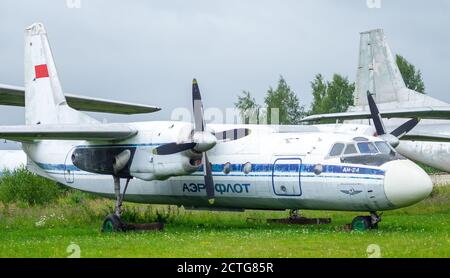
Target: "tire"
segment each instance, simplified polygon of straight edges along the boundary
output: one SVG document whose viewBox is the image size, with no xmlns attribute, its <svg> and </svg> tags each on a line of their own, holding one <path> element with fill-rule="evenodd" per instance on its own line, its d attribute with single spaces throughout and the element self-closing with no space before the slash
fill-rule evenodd
<svg viewBox="0 0 450 278">
<path fill-rule="evenodd" d="M 353 231 L 366 231 L 371 229 L 372 228 L 371 221 L 370 217 L 364 216 L 358 216 L 354 218 L 351 225 Z"/>
<path fill-rule="evenodd" d="M 114 214 L 109 214 L 105 219 L 102 226 L 102 232 L 105 233 L 120 232 L 124 231 L 125 224 L 124 226 L 124 224 L 118 216 Z"/>
</svg>

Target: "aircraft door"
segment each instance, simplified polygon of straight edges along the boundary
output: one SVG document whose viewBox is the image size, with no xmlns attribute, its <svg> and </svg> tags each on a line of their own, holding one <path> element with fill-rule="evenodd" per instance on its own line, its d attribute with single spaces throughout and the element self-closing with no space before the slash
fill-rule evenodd
<svg viewBox="0 0 450 278">
<path fill-rule="evenodd" d="M 273 165 L 272 174 L 272 185 L 275 195 L 280 196 L 301 196 L 302 193 L 301 188 L 301 172 L 302 160 L 299 158 L 276 158 Z"/>
<path fill-rule="evenodd" d="M 64 178 L 67 183 L 74 183 L 74 172 L 75 166 L 73 165 L 71 157 L 73 152 L 75 148 L 72 148 L 68 153 L 66 156 L 66 157 L 64 165 Z"/>
</svg>

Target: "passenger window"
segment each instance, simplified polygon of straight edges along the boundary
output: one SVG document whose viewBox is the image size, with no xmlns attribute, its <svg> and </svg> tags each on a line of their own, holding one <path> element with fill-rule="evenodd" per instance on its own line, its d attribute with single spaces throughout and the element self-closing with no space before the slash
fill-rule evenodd
<svg viewBox="0 0 450 278">
<path fill-rule="evenodd" d="M 329 156 L 333 157 L 334 156 L 340 156 L 342 153 L 345 146 L 344 144 L 340 143 L 336 143 L 332 148 L 329 154 Z"/>
<path fill-rule="evenodd" d="M 378 153 L 378 151 L 374 144 L 370 142 L 362 142 L 357 144 L 359 149 L 360 153 L 365 154 L 374 154 Z"/>
<path fill-rule="evenodd" d="M 380 152 L 383 154 L 389 154 L 393 151 L 389 145 L 385 142 L 384 142 L 378 141 L 380 142 L 375 142 L 375 144 Z"/>
<path fill-rule="evenodd" d="M 243 171 L 245 174 L 249 174 L 251 172 L 252 168 L 252 164 L 250 162 L 246 162 L 248 163 L 245 163 L 243 167 Z"/>
<path fill-rule="evenodd" d="M 228 162 L 224 165 L 223 170 L 223 171 L 225 174 L 229 174 L 231 171 L 231 164 L 232 163 Z"/>
<path fill-rule="evenodd" d="M 345 152 L 344 150 L 344 155 L 357 154 L 358 152 L 355 145 L 353 144 L 348 144 L 346 147 Z"/>
</svg>

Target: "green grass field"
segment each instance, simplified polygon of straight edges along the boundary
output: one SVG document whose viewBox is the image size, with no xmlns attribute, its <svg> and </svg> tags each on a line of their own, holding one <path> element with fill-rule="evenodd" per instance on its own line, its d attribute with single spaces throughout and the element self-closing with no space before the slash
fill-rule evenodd
<svg viewBox="0 0 450 278">
<path fill-rule="evenodd" d="M 166 220 L 166 226 L 164 232 L 132 232 L 112 234 L 101 234 L 100 229 L 103 218 L 113 207 L 113 201 L 94 198 L 82 193 L 69 191 L 55 202 L 45 205 L 37 205 L 31 206 L 22 202 L 14 203 L 0 203 L 0 257 L 68 257 L 71 253 L 69 246 L 73 243 L 80 247 L 80 257 L 235 257 L 368 257 L 368 246 L 374 244 L 379 245 L 380 257 L 450 257 L 450 186 L 436 188 L 430 198 L 412 207 L 384 213 L 379 229 L 367 232 L 348 232 L 343 227 L 358 213 L 319 211 L 305 211 L 304 215 L 310 217 L 332 217 L 332 224 L 316 226 L 305 226 L 274 224 L 266 224 L 264 218 L 286 217 L 287 212 L 271 212 L 249 211 L 241 213 L 187 211 L 175 207 L 126 204 L 124 218 L 138 222 L 154 221 L 158 214 Z M 247 222 L 247 218 L 257 219 Z"/>
</svg>

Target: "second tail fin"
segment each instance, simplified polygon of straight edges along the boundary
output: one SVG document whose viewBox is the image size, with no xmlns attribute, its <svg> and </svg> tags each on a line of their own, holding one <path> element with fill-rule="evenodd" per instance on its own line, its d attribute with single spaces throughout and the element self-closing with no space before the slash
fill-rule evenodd
<svg viewBox="0 0 450 278">
<path fill-rule="evenodd" d="M 390 49 L 385 40 L 383 30 L 379 29 L 361 33 L 360 42 L 359 62 L 357 76 L 356 89 L 354 97 L 355 106 L 367 105 L 367 90 L 374 94 L 377 103 L 398 101 L 397 92 L 406 87 L 398 67 L 396 64 Z"/>
<path fill-rule="evenodd" d="M 385 39 L 384 33 L 382 29 L 377 29 L 361 33 L 360 42 L 359 62 L 357 74 L 356 87 L 354 94 L 354 104 L 355 108 L 362 107 L 367 107 L 367 91 L 372 93 L 377 104 L 384 108 L 394 108 L 432 105 L 441 106 L 447 104 L 423 94 L 414 91 L 407 88 L 390 48 Z"/>
</svg>

